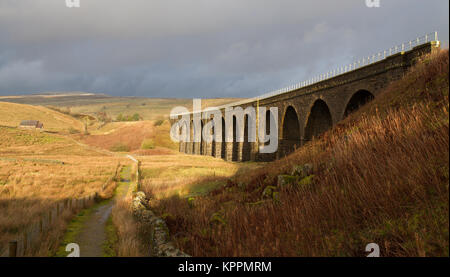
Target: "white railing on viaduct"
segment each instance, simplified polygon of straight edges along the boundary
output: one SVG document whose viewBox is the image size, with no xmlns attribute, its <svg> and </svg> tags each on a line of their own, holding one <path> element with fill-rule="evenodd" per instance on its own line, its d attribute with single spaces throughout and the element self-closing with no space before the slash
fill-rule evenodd
<svg viewBox="0 0 450 277">
<path fill-rule="evenodd" d="M 404 51 L 412 50 L 414 47 L 433 41 L 438 42 L 438 36 L 437 31 L 417 38 L 408 42 L 400 44 L 375 54 L 364 57 L 354 62 L 327 72 L 293 85 L 283 88 L 255 97 L 227 104 L 217 107 L 219 109 L 235 106 L 256 101 L 292 91 L 315 84 L 322 81 L 333 78 L 340 75 L 360 68 L 382 60 L 388 57 Z"/>
</svg>

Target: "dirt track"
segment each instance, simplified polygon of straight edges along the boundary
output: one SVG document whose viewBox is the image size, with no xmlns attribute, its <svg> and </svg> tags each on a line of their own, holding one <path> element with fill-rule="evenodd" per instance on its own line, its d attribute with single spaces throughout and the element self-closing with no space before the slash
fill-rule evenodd
<svg viewBox="0 0 450 277">
<path fill-rule="evenodd" d="M 104 256 L 103 246 L 107 239 L 106 227 L 106 223 L 111 214 L 111 212 L 116 200 L 125 196 L 129 187 L 131 176 L 131 168 L 129 167 L 124 167 L 121 173 L 121 182 L 119 182 L 114 198 L 106 200 L 92 208 L 92 213 L 89 217 L 83 224 L 82 230 L 80 232 L 76 237 L 76 242 L 80 248 L 80 257 L 100 257 Z"/>
</svg>

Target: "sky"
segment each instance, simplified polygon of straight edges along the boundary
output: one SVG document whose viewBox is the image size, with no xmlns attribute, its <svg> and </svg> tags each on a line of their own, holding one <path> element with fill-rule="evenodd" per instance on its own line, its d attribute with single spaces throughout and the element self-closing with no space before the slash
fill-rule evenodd
<svg viewBox="0 0 450 277">
<path fill-rule="evenodd" d="M 365 0 L 115 0 L 80 0 L 80 7 L 68 8 L 64 0 L 0 0 L 0 95 L 15 95 L 48 92 L 80 91 L 125 96 L 194 98 L 237 97 L 253 97 L 294 84 L 423 35 L 437 31 L 443 47 L 447 48 L 449 39 L 449 0 L 379 0 L 379 7 L 368 8 Z"/>
</svg>

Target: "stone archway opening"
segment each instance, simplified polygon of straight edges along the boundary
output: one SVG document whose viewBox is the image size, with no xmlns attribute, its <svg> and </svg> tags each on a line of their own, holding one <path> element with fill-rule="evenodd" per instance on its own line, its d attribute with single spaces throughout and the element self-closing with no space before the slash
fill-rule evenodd
<svg viewBox="0 0 450 277">
<path fill-rule="evenodd" d="M 222 134 L 221 151 L 221 158 L 225 158 L 226 147 L 225 136 L 226 138 L 225 131 L 225 121 L 223 117 L 222 118 Z"/>
<path fill-rule="evenodd" d="M 211 129 L 212 131 L 213 136 L 214 134 L 213 140 L 211 144 L 211 155 L 214 156 L 216 155 L 216 145 L 215 136 L 216 128 L 214 124 L 215 123 L 213 119 L 212 121 L 212 125 L 213 124 Z"/>
<path fill-rule="evenodd" d="M 282 133 L 282 139 L 283 155 L 286 155 L 294 151 L 298 147 L 299 147 L 301 142 L 300 137 L 300 127 L 298 118 L 297 113 L 293 107 L 289 106 L 286 110 L 283 120 Z"/>
<path fill-rule="evenodd" d="M 320 100 L 316 100 L 312 108 L 306 125 L 305 132 L 305 140 L 308 141 L 312 140 L 315 137 L 317 137 L 332 127 L 332 119 L 330 111 L 327 104 L 322 100 L 318 99 Z"/>
<path fill-rule="evenodd" d="M 195 149 L 194 136 L 195 131 L 194 128 L 194 123 L 195 122 L 191 121 L 190 126 L 190 137 L 189 148 L 188 153 L 191 154 L 195 154 L 194 149 Z"/>
<path fill-rule="evenodd" d="M 188 135 L 189 130 L 188 125 L 186 121 L 183 121 L 183 122 L 180 128 L 180 139 L 181 137 L 180 144 L 180 152 L 187 153 Z"/>
<path fill-rule="evenodd" d="M 374 95 L 370 92 L 366 90 L 359 90 L 352 96 L 347 105 L 344 112 L 344 118 L 346 117 L 357 110 L 362 106 L 366 104 L 374 99 Z"/>
<path fill-rule="evenodd" d="M 233 130 L 232 128 L 233 134 L 232 151 L 232 155 L 231 160 L 233 161 L 237 161 L 238 159 L 238 141 L 237 143 L 238 138 L 237 129 L 237 121 L 236 116 L 233 116 Z"/>
<path fill-rule="evenodd" d="M 249 161 L 251 158 L 251 144 L 249 141 L 249 118 L 248 114 L 245 114 L 244 121 L 244 139 L 242 153 L 242 161 Z"/>
<path fill-rule="evenodd" d="M 203 121 L 199 121 L 201 122 L 201 126 L 199 127 L 201 127 L 199 133 L 200 131 L 200 153 L 198 154 L 202 155 L 205 155 L 205 149 L 203 137 L 202 133 L 204 126 L 204 125 Z"/>
</svg>

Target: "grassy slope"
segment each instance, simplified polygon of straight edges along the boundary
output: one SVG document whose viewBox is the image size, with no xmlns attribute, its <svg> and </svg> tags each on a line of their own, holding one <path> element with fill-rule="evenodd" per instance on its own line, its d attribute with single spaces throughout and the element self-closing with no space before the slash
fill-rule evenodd
<svg viewBox="0 0 450 277">
<path fill-rule="evenodd" d="M 97 156 L 102 155 L 95 151 L 87 149 L 79 145 L 74 141 L 64 136 L 55 134 L 51 134 L 43 132 L 17 129 L 18 128 L 4 127 L 0 127 L 0 156 L 6 157 L 29 156 L 39 156 L 60 155 L 69 156 L 73 155 L 80 156 Z"/>
<path fill-rule="evenodd" d="M 86 136 L 80 136 L 81 140 L 85 143 L 89 145 L 102 148 L 107 150 L 116 151 L 117 146 L 124 146 L 125 149 L 136 154 L 141 154 L 145 155 L 150 154 L 170 154 L 174 150 L 178 149 L 178 145 L 171 140 L 170 135 L 170 124 L 168 120 L 166 120 L 160 125 L 155 124 L 155 121 L 149 120 L 144 121 L 128 122 L 113 122 L 108 124 Z M 154 143 L 155 149 L 143 150 L 139 150 L 144 139 L 151 139 Z"/>
<path fill-rule="evenodd" d="M 57 132 L 66 131 L 71 127 L 75 129 L 82 130 L 83 124 L 71 116 L 60 113 L 47 108 L 43 107 L 12 103 L 0 102 L 0 125 L 14 127 L 18 126 L 22 120 L 38 120 L 44 123 L 45 130 L 53 131 Z"/>
<path fill-rule="evenodd" d="M 193 206 L 183 199 L 169 198 L 160 200 L 155 207 L 160 214 L 169 213 L 174 219 L 168 224 L 172 234 L 184 234 L 173 239 L 184 252 L 197 256 L 364 256 L 366 244 L 373 242 L 380 244 L 381 256 L 449 256 L 449 174 L 449 155 L 448 49 L 437 54 L 423 58 L 403 79 L 393 83 L 372 102 L 363 107 L 316 140 L 299 149 L 291 155 L 245 175 L 241 175 L 231 180 L 226 187 L 215 190 L 206 197 L 198 197 Z M 314 166 L 312 184 L 303 187 L 291 186 L 276 189 L 279 193 L 279 201 L 268 200 L 261 201 L 262 190 L 269 185 L 277 186 L 277 175 L 290 173 L 294 165 L 310 163 Z"/>
<path fill-rule="evenodd" d="M 226 184 L 227 180 L 232 176 L 248 172 L 262 166 L 261 163 L 247 162 L 249 163 L 234 163 L 225 161 L 221 159 L 208 156 L 177 154 L 179 155 L 169 155 L 140 157 L 141 164 L 141 174 L 143 190 L 152 195 L 157 199 L 162 199 L 166 197 L 177 196 L 183 198 L 204 194 L 218 187 Z"/>
</svg>

